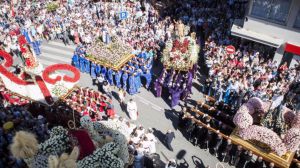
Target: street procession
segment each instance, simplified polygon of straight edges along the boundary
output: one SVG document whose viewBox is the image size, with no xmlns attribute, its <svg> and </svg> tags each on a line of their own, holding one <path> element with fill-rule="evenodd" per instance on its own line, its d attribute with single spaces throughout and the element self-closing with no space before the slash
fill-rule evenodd
<svg viewBox="0 0 300 168">
<path fill-rule="evenodd" d="M 92 0 L 2 0 L 0 6 L 0 168 L 234 168 L 300 168 L 300 0 Z"/>
</svg>

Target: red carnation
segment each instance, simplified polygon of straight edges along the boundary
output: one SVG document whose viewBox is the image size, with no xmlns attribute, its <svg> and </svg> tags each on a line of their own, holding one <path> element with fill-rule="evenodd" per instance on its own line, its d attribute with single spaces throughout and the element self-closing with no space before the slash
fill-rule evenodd
<svg viewBox="0 0 300 168">
<path fill-rule="evenodd" d="M 21 35 L 18 37 L 18 41 L 21 47 L 22 46 L 25 44 L 27 44 L 27 42 L 25 38 L 25 36 Z"/>
</svg>

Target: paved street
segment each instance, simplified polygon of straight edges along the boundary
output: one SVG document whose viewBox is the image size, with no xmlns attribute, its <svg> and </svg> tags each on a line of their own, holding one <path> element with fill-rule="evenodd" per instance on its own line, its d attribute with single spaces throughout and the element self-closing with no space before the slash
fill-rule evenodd
<svg viewBox="0 0 300 168">
<path fill-rule="evenodd" d="M 166 161 L 161 152 L 162 152 L 169 158 L 176 158 L 176 156 L 183 159 L 178 160 L 179 166 L 183 168 L 188 167 L 192 168 L 197 167 L 203 167 L 208 165 L 213 168 L 219 162 L 217 158 L 213 156 L 207 151 L 202 150 L 198 147 L 194 147 L 190 142 L 189 143 L 180 131 L 176 130 L 177 120 L 176 112 L 173 110 L 171 110 L 167 103 L 161 98 L 157 98 L 150 92 L 143 88 L 142 88 L 140 94 L 133 96 L 134 100 L 137 102 L 139 114 L 138 121 L 134 123 L 138 124 L 136 125 L 142 124 L 145 128 L 151 127 L 155 129 L 155 133 L 160 141 L 162 136 L 169 128 L 175 131 L 175 135 L 176 137 L 172 144 L 175 152 L 168 151 L 166 147 L 159 141 L 157 145 L 157 152 L 160 156 L 163 161 Z M 51 65 L 57 63 L 71 63 L 71 59 L 75 46 L 65 46 L 59 42 L 44 42 L 42 45 L 42 55 L 38 57 L 43 65 L 46 66 Z M 78 85 L 92 88 L 97 89 L 97 86 L 93 86 L 92 80 L 88 74 L 81 74 L 81 78 Z M 121 108 L 116 100 L 116 91 L 114 97 L 114 105 L 116 109 L 117 114 L 124 117 L 128 118 L 126 112 L 122 111 Z M 198 90 L 199 87 L 193 87 L 193 94 L 191 99 L 196 100 L 203 98 Z M 230 167 L 226 163 L 224 167 Z M 177 107 L 176 110 L 179 111 L 180 107 Z M 197 83 L 194 85 L 199 86 Z M 130 98 L 127 96 L 127 100 Z"/>
</svg>

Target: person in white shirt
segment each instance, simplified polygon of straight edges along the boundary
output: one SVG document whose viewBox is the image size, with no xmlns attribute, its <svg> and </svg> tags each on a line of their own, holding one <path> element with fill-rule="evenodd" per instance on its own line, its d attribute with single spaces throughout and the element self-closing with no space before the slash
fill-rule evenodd
<svg viewBox="0 0 300 168">
<path fill-rule="evenodd" d="M 136 131 L 136 133 L 139 135 L 137 136 L 141 138 L 144 134 L 145 132 L 145 130 L 141 124 Z"/>
<path fill-rule="evenodd" d="M 156 144 L 157 141 L 153 133 L 153 129 L 151 128 L 150 127 L 145 135 L 149 140 L 155 142 Z"/>
<path fill-rule="evenodd" d="M 131 98 L 127 104 L 127 111 L 132 121 L 133 120 L 137 120 L 138 114 L 136 102 L 132 101 L 134 100 L 132 99 Z"/>
<path fill-rule="evenodd" d="M 137 133 L 135 133 L 131 139 L 131 140 L 136 146 L 140 141 L 140 136 L 139 138 Z"/>
</svg>

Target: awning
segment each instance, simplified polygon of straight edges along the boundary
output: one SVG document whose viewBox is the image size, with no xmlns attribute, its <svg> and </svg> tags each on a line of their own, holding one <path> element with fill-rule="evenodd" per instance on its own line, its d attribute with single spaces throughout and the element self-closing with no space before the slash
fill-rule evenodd
<svg viewBox="0 0 300 168">
<path fill-rule="evenodd" d="M 289 42 L 287 42 L 285 47 L 285 51 L 288 52 L 298 55 L 300 55 L 300 43 L 299 45 L 293 44 Z"/>
<path fill-rule="evenodd" d="M 263 34 L 258 33 L 241 27 L 234 25 L 233 24 L 231 31 L 231 35 L 236 36 L 243 38 L 260 43 L 277 48 L 279 48 L 284 42 L 284 40 L 282 39 L 277 38 Z"/>
</svg>

